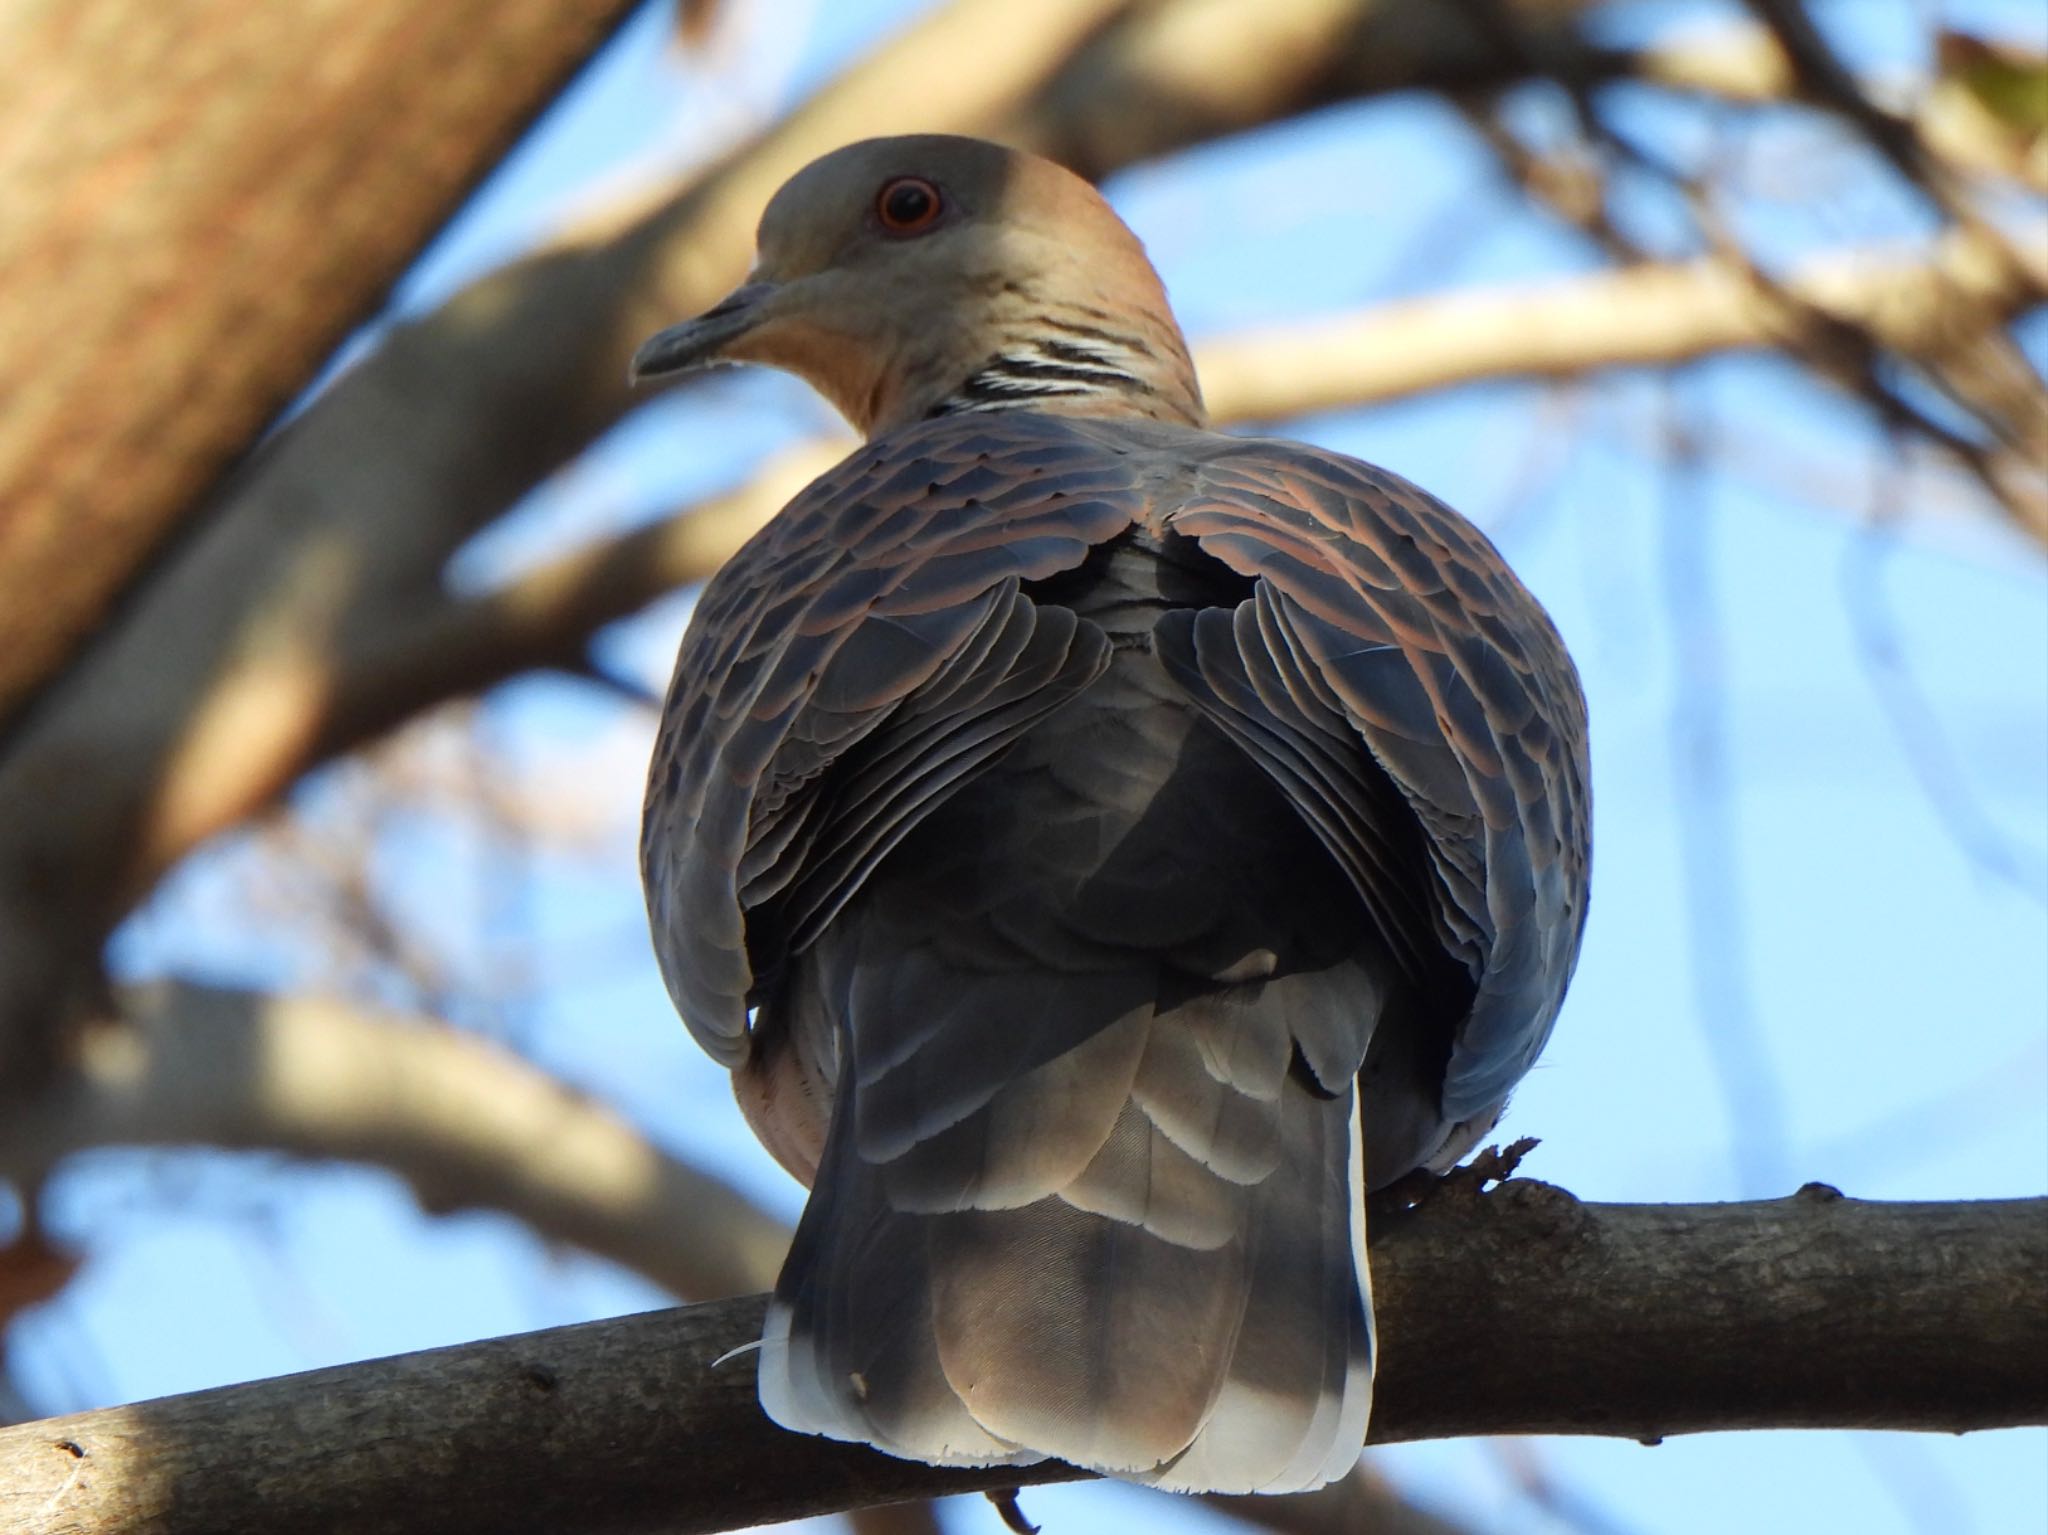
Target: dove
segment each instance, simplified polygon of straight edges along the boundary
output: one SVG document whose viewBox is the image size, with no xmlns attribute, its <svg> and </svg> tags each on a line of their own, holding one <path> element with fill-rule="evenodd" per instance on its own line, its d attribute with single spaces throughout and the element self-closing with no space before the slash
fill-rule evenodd
<svg viewBox="0 0 2048 1535">
<path fill-rule="evenodd" d="M 970 139 L 925 134 L 850 144 L 800 170 L 765 207 L 752 272 L 724 302 L 647 340 L 631 365 L 640 380 L 750 362 L 806 379 L 865 439 L 781 511 L 705 587 L 682 642 L 651 762 L 640 855 L 654 945 L 669 992 L 692 1035 L 725 1068 L 752 1130 L 810 1194 L 768 1310 L 757 1363 L 760 1403 L 777 1424 L 941 1466 L 1021 1465 L 1049 1458 L 1178 1491 L 1296 1492 L 1345 1475 L 1365 1440 L 1375 1354 L 1364 1196 L 1419 1169 L 1445 1170 L 1485 1136 L 1553 1029 L 1582 940 L 1591 859 L 1587 722 L 1578 675 L 1553 624 L 1480 530 L 1400 476 L 1306 443 L 1210 430 L 1188 347 L 1141 243 L 1086 181 L 1045 159 Z"/>
</svg>

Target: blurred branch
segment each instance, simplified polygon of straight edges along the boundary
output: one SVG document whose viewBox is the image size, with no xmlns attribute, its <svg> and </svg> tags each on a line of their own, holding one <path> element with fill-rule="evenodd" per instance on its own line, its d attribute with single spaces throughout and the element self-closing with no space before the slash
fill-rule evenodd
<svg viewBox="0 0 2048 1535">
<path fill-rule="evenodd" d="M 436 226 L 630 8 L 628 0 L 456 0 L 425 7 L 398 0 L 320 6 L 152 5 L 126 0 L 67 0 L 66 5 L 0 7 L 0 52 L 17 87 L 0 98 L 0 178 L 8 190 L 0 237 L 0 396 L 8 401 L 0 469 L 0 726 L 96 625 L 139 566 L 396 277 Z"/>
<path fill-rule="evenodd" d="M 712 1297 L 760 1290 L 772 1283 L 788 1241 L 788 1229 L 728 1185 L 662 1152 L 614 1112 L 514 1056 L 444 1025 L 363 1011 L 344 1002 L 168 984 L 128 992 L 126 1016 L 92 1031 L 72 1066 L 29 1103 L 0 1119 L 0 1175 L 31 1185 L 59 1161 L 84 1149 L 120 1145 L 247 1147 L 369 1163 L 403 1176 L 428 1211 L 489 1207 L 516 1216 L 546 1239 L 570 1242 L 620 1263 L 685 1297 Z"/>
<path fill-rule="evenodd" d="M 1648 155 L 1609 126 L 1591 97 L 1588 61 L 1568 49 L 1547 60 L 1536 41 L 1523 37 L 1496 0 L 1460 0 L 1481 17 L 1492 17 L 1505 42 L 1551 70 L 1570 87 L 1586 154 L 1550 157 L 1529 151 L 1495 115 L 1467 102 L 1464 115 L 1531 199 L 1577 229 L 1614 262 L 1642 265 L 1651 254 L 1612 222 L 1607 178 L 1594 149 L 1664 180 L 1683 198 L 1711 255 L 1749 286 L 1755 306 L 1770 311 L 1767 330 L 1788 355 L 1873 407 L 1886 429 L 1907 429 L 1943 448 L 1973 473 L 1996 505 L 2039 540 L 2048 521 L 2048 500 L 2039 466 L 2048 463 L 2048 395 L 2038 371 L 2005 327 L 2048 292 L 2048 257 L 2013 245 L 2000 231 L 1973 216 L 1945 232 L 1937 244 L 1944 267 L 1976 269 L 1970 289 L 2002 296 L 1989 306 L 1953 288 L 1944 323 L 1905 331 L 1819 301 L 1797 282 L 1767 272 L 1738 241 L 1708 181 Z M 1930 414 L 1891 382 L 1898 363 L 1906 363 L 1986 432 L 1988 445 Z"/>
<path fill-rule="evenodd" d="M 1371 1435 L 1379 1442 L 1482 1433 L 1590 1433 L 1638 1438 L 1737 1427 L 1874 1427 L 1959 1431 L 2048 1420 L 2048 1200 L 1896 1205 L 1851 1201 L 1818 1186 L 1768 1203 L 1673 1207 L 1587 1205 L 1545 1185 L 1518 1180 L 1490 1194 L 1453 1193 L 1381 1222 L 1370 1253 L 1385 1350 Z M 685 1534 L 894 1500 L 1075 1477 L 1064 1465 L 947 1472 L 844 1444 L 791 1438 L 759 1413 L 751 1363 L 722 1357 L 758 1337 L 763 1303 L 753 1297 L 431 1351 L 0 1430 L 0 1525 L 25 1535 L 89 1529 L 97 1535 L 245 1535 L 375 1528 L 387 1535 L 521 1535 L 538 1528 Z"/>
<path fill-rule="evenodd" d="M 1761 26 L 1731 27 L 1703 37 L 1688 35 L 1673 43 L 1628 50 L 1593 50 L 1602 77 L 1630 78 L 1646 84 L 1747 104 L 1787 101 L 1800 95 L 1800 81 L 1772 33 Z M 2001 121 L 1983 106 L 1956 72 L 1945 67 L 1932 85 L 1911 104 L 1911 122 L 1925 150 L 1958 171 L 2009 178 L 2048 192 L 2048 145 Z M 2034 68 L 2048 67 L 2048 55 L 2034 55 Z"/>
<path fill-rule="evenodd" d="M 1129 164 L 1343 101 L 1412 90 L 1459 92 L 1500 89 L 1531 77 L 1527 62 L 1443 0 L 1168 0 L 1130 9 L 1022 110 L 1003 136 L 1097 180 Z M 1496 0 L 1526 34 L 1548 48 L 1577 47 L 1577 27 L 1603 0 Z"/>
<path fill-rule="evenodd" d="M 1951 221 L 1966 227 L 1976 222 L 1976 215 L 1944 166 L 1926 150 L 1912 121 L 1878 106 L 1836 56 L 1809 13 L 1803 0 L 1747 0 L 1749 7 L 1773 36 L 1805 95 L 1845 119 L 1911 185 Z"/>
<path fill-rule="evenodd" d="M 340 658 L 327 711 L 326 734 L 313 747 L 318 758 L 340 753 L 447 698 L 468 694 L 535 666 L 579 670 L 591 633 L 668 592 L 706 578 L 809 481 L 844 457 L 852 442 L 837 438 L 803 442 L 769 460 L 747 483 L 652 525 L 550 560 L 495 591 L 468 599 L 431 599 L 366 642 L 359 656 Z M 217 789 L 236 794 L 240 787 L 231 779 L 217 782 Z M 239 815 L 261 804 L 259 799 L 236 806 Z"/>
<path fill-rule="evenodd" d="M 2038 542 L 2048 538 L 2048 498 L 2044 498 L 2044 469 L 2048 469 L 2048 397 L 2041 375 L 2003 323 L 2031 306 L 2043 290 L 2042 277 L 1981 225 L 1949 231 L 1943 242 L 1953 261 L 1979 269 L 1985 291 L 2002 288 L 2010 296 L 1994 312 L 1955 291 L 1944 322 L 1912 335 L 1838 313 L 1766 271 L 1739 246 L 1707 193 L 1695 187 L 1688 192 L 1702 229 L 1719 258 L 1750 285 L 1758 303 L 1772 309 L 1786 353 L 1872 407 L 1885 430 L 1908 430 L 1947 451 L 1975 476 L 1993 503 Z M 1903 363 L 1980 429 L 1988 442 L 1948 424 L 1924 408 L 1892 382 Z"/>
<path fill-rule="evenodd" d="M 1979 345 L 1961 353 L 1906 352 L 1932 382 L 1988 430 L 1995 446 L 1987 448 L 1945 427 L 1889 385 L 1866 338 L 1852 334 L 1829 337 L 1824 326 L 1808 348 L 1817 367 L 1845 380 L 1878 409 L 1887 426 L 1902 424 L 1942 443 L 1976 471 L 1988 490 L 2024 525 L 2029 514 L 2014 481 L 2048 460 L 2048 420 L 2038 371 L 2009 337 L 2002 347 Z M 1969 240 L 1976 260 L 1998 266 L 2005 282 L 2023 284 L 2030 305 L 2048 295 L 2048 265 L 2040 252 L 2017 244 L 1979 212 L 1951 167 L 1930 151 L 1914 121 L 1879 106 L 1835 54 L 1802 0 L 1748 0 L 1749 7 L 1774 37 L 1804 95 L 1844 120 L 1951 225 L 1947 238 Z M 1744 258 L 1752 282 L 1796 313 L 1800 303 Z M 1724 254 L 1734 254 L 1733 241 L 1704 217 L 1702 223 Z M 1699 188 L 1692 191 L 1696 210 L 1712 203 Z"/>
<path fill-rule="evenodd" d="M 52 1243 L 39 1223 L 33 1185 L 22 1192 L 22 1226 L 12 1242 L 0 1249 L 0 1337 L 18 1314 L 51 1299 L 65 1288 L 77 1273 L 81 1257 Z M 19 1418 L 23 1414 L 13 1412 L 0 1401 L 0 1420 Z"/>
<path fill-rule="evenodd" d="M 1844 379 L 1878 408 L 1887 425 L 1903 424 L 1942 443 L 1977 471 L 1987 488 L 2023 525 L 2029 515 L 2014 486 L 2017 454 L 2020 473 L 2048 459 L 2048 421 L 2038 372 L 2009 338 L 2002 347 L 1978 344 L 1962 352 L 1899 349 L 2009 450 L 1987 449 L 1945 428 L 1888 385 L 1862 336 L 1825 335 L 1825 325 L 1808 348 L 1817 367 Z M 1953 228 L 1946 238 L 1970 242 L 1974 259 L 2000 268 L 2002 283 L 2021 285 L 2029 305 L 2048 295 L 2048 274 L 2041 253 L 2016 244 L 1977 211 L 1951 167 L 1930 151 L 1914 121 L 1879 106 L 1837 58 L 1801 0 L 1747 0 L 1783 53 L 1803 95 L 1847 121 Z M 1753 283 L 1796 313 L 1801 302 L 1742 257 Z M 1736 255 L 1733 241 L 1705 217 L 1702 224 L 1723 254 Z M 1690 189 L 1696 210 L 1711 213 L 1710 200 L 1698 188 Z"/>
<path fill-rule="evenodd" d="M 1784 315 L 1720 262 L 1640 265 L 1524 289 L 1434 297 L 1203 347 L 1197 353 L 1206 392 L 1219 419 L 1260 419 L 1379 401 L 1486 378 L 1570 375 L 1604 368 L 1678 363 L 1725 350 L 1781 345 L 1787 341 Z M 1939 248 L 1930 262 L 1902 262 L 1854 254 L 1816 263 L 1783 283 L 1801 302 L 1840 322 L 1868 330 L 1887 345 L 1907 353 L 1958 348 L 2026 305 L 2027 294 L 1960 238 Z M 2048 512 L 2029 530 L 2048 540 Z"/>
</svg>

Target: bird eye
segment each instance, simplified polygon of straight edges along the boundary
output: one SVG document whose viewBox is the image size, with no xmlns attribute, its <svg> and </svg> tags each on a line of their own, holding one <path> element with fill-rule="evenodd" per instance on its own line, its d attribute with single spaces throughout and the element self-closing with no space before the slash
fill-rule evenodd
<svg viewBox="0 0 2048 1535">
<path fill-rule="evenodd" d="M 892 179 L 883 185 L 877 197 L 876 214 L 884 229 L 895 234 L 912 234 L 922 232 L 936 220 L 942 205 L 939 189 L 932 183 L 920 177 L 905 176 Z"/>
</svg>

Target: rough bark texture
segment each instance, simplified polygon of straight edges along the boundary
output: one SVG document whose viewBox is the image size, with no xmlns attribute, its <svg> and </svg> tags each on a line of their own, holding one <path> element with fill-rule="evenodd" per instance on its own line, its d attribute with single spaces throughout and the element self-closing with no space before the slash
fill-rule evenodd
<svg viewBox="0 0 2048 1535">
<path fill-rule="evenodd" d="M 2048 1421 L 2048 1200 L 1942 1204 L 1865 1204 L 1816 1185 L 1782 1201 L 1708 1206 L 1591 1206 L 1540 1182 L 1514 1181 L 1485 1196 L 1458 1187 L 1377 1225 L 1372 1256 L 1384 1357 L 1371 1438 L 1380 1442 L 1487 1433 L 1590 1433 L 1650 1440 L 1677 1433 L 1751 1427 L 1886 1427 L 1953 1432 Z M 757 1410 L 749 1357 L 720 1358 L 756 1337 L 763 1304 L 748 1298 L 471 1344 L 19 1426 L 0 1433 L 0 1526 L 17 1535 L 509 1534 L 561 1528 L 587 1535 L 710 1531 L 836 1509 L 1078 1475 L 1064 1466 L 953 1474 L 774 1429 Z"/>
<path fill-rule="evenodd" d="M 9 402 L 0 434 L 0 723 L 98 621 L 144 557 L 313 371 L 525 124 L 629 9 L 630 0 L 332 0 L 200 0 L 151 7 L 126 0 L 65 0 L 0 10 L 0 52 L 16 85 L 0 97 L 0 271 L 0 398 Z"/>
<path fill-rule="evenodd" d="M 1210 1495 L 1203 1500 L 1211 1506 L 1248 1524 L 1283 1535 L 1474 1535 L 1473 1530 L 1408 1500 L 1370 1464 L 1362 1461 L 1348 1477 L 1316 1492 L 1282 1497 Z"/>
</svg>

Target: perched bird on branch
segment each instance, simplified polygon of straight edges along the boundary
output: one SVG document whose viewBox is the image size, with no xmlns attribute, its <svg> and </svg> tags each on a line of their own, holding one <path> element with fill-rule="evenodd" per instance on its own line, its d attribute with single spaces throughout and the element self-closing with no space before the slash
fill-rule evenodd
<svg viewBox="0 0 2048 1535">
<path fill-rule="evenodd" d="M 1399 476 L 1301 443 L 1209 432 L 1185 342 L 1140 243 L 1087 183 L 1047 161 L 968 139 L 921 135 L 853 144 L 803 169 L 768 204 L 750 279 L 718 306 L 647 341 L 632 365 L 642 379 L 727 362 L 763 362 L 808 379 L 868 440 L 787 507 L 708 584 L 684 639 L 652 764 L 641 852 L 654 938 L 667 984 L 694 1037 L 726 1067 L 759 1138 L 811 1192 L 761 1340 L 759 1397 L 777 1423 L 937 1464 L 985 1465 L 1053 1458 L 1178 1490 L 1293 1491 L 1343 1476 L 1364 1440 L 1374 1352 L 1362 1202 L 1368 1189 L 1455 1161 L 1486 1132 L 1551 1031 L 1579 947 L 1590 862 L 1585 709 L 1574 669 L 1547 617 L 1474 526 Z"/>
</svg>

